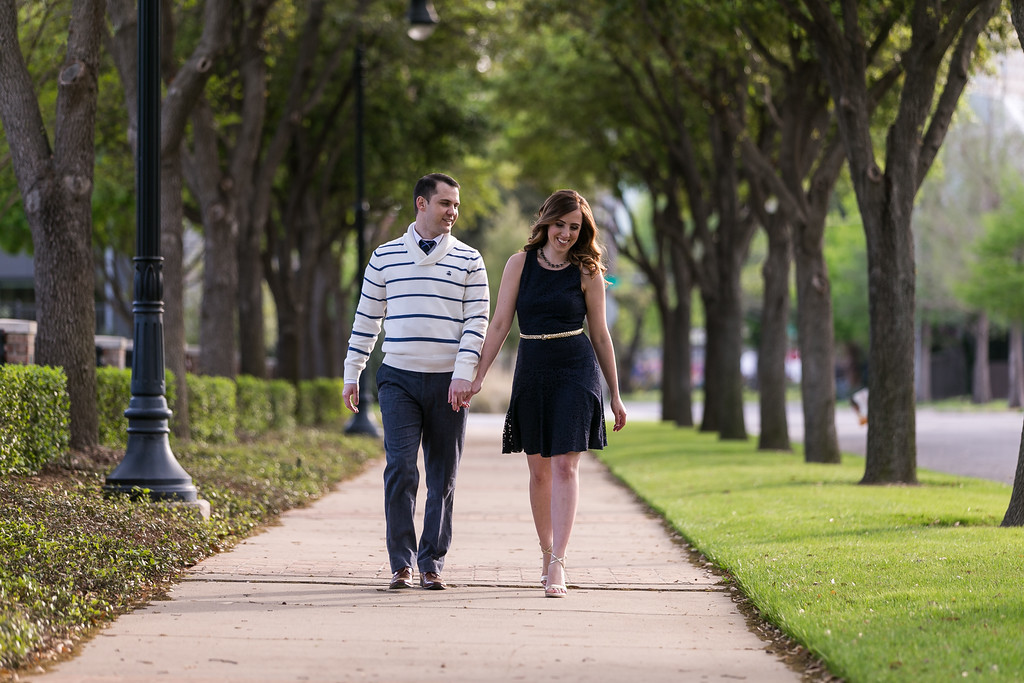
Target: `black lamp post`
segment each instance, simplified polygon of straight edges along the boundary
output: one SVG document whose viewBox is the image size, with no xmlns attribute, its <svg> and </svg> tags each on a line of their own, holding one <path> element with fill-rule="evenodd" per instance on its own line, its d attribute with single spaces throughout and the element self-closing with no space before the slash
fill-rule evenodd
<svg viewBox="0 0 1024 683">
<path fill-rule="evenodd" d="M 357 39 L 353 69 L 353 78 L 355 86 L 355 133 L 356 189 L 355 221 L 358 267 L 360 273 L 366 264 L 365 223 L 366 206 L 365 193 L 364 138 L 364 83 L 363 72 L 364 50 L 361 39 Z M 408 35 L 415 40 L 425 40 L 433 31 L 439 20 L 430 0 L 410 0 L 408 18 L 410 25 Z M 359 384 L 360 412 L 355 413 L 345 428 L 345 433 L 378 436 L 378 431 L 370 415 L 371 400 L 367 374 L 364 370 L 360 377 Z M 360 293 L 357 288 L 355 300 L 357 307 Z"/>
<path fill-rule="evenodd" d="M 364 137 L 364 99 L 363 66 L 364 50 L 361 39 L 357 39 L 354 56 L 353 77 L 355 88 L 355 152 L 356 190 L 355 223 L 357 249 L 358 273 L 362 273 L 366 263 L 365 226 L 366 203 L 365 196 Z M 364 371 L 360 376 L 359 385 L 360 411 L 354 414 L 345 428 L 345 433 L 366 435 L 376 437 L 380 435 L 370 414 L 372 402 L 368 379 L 368 372 Z M 358 306 L 360 291 L 358 286 L 355 293 L 355 306 Z"/>
<path fill-rule="evenodd" d="M 136 202 L 137 235 L 133 295 L 133 346 L 130 402 L 125 414 L 128 419 L 128 436 L 126 452 L 122 462 L 105 479 L 104 492 L 138 495 L 143 488 L 151 499 L 190 502 L 197 502 L 197 492 L 191 478 L 177 461 L 170 448 L 168 421 L 171 415 L 165 396 L 165 370 L 163 324 L 162 258 L 160 254 L 160 90 L 160 0 L 138 0 L 138 122 L 136 160 L 137 195 Z"/>
</svg>

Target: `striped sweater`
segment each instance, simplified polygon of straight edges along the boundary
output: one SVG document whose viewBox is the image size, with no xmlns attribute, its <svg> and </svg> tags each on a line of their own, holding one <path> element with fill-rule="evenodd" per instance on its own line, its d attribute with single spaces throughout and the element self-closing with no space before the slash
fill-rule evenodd
<svg viewBox="0 0 1024 683">
<path fill-rule="evenodd" d="M 452 378 L 473 381 L 489 318 L 490 300 L 486 270 L 480 253 L 449 234 L 442 236 L 428 255 L 419 248 L 412 224 L 405 235 L 379 246 L 372 254 L 365 272 L 360 298 L 353 323 L 344 370 L 344 383 L 357 383 L 383 325 L 384 339 L 382 346 L 385 364 L 398 369 L 426 372 L 453 372 Z"/>
</svg>

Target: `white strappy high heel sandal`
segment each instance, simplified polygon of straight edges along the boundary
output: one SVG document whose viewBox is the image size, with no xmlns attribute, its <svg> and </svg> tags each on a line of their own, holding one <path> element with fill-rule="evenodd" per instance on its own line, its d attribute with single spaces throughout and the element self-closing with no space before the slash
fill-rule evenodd
<svg viewBox="0 0 1024 683">
<path fill-rule="evenodd" d="M 545 596 L 551 598 L 562 598 L 567 597 L 567 580 L 565 577 L 565 565 L 564 563 L 565 557 L 557 557 L 553 556 L 549 565 L 557 563 L 562 566 L 563 574 L 563 584 L 558 584 L 550 583 L 545 585 Z"/>
<path fill-rule="evenodd" d="M 548 576 L 546 572 L 550 563 L 547 557 L 551 555 L 553 549 L 553 545 L 546 548 L 542 547 L 542 565 L 544 568 L 545 573 L 541 575 L 540 580 L 541 585 L 546 588 Z"/>
</svg>

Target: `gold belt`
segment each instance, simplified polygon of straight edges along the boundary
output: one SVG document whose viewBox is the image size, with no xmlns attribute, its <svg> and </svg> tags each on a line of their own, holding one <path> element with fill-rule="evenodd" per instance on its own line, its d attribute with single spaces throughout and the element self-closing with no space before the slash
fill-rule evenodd
<svg viewBox="0 0 1024 683">
<path fill-rule="evenodd" d="M 557 333 L 529 335 L 531 334 L 520 334 L 520 339 L 535 340 L 547 340 L 564 338 L 579 335 L 584 331 L 582 327 L 576 330 Z"/>
</svg>

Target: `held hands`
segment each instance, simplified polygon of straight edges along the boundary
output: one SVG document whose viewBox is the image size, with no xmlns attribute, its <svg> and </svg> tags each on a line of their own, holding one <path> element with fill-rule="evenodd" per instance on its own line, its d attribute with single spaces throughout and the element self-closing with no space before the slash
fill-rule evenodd
<svg viewBox="0 0 1024 683">
<path fill-rule="evenodd" d="M 453 379 L 450 385 L 448 395 L 448 402 L 452 407 L 453 411 L 457 412 L 464 407 L 469 407 L 470 403 L 470 399 L 474 393 L 472 390 L 472 385 L 468 380 L 462 379 Z"/>
</svg>

